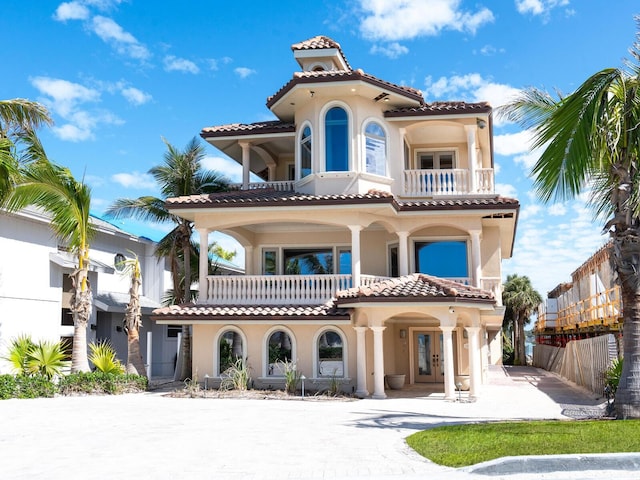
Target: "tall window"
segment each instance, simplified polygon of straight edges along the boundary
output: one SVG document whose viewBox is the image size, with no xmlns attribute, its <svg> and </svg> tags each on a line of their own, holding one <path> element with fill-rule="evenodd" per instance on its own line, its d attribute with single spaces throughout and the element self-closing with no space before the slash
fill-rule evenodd
<svg viewBox="0 0 640 480">
<path fill-rule="evenodd" d="M 287 275 L 333 274 L 333 266 L 333 249 L 329 248 L 309 248 L 307 249 L 284 249 L 283 254 L 284 265 L 283 272 Z"/>
<path fill-rule="evenodd" d="M 326 330 L 318 339 L 317 349 L 318 355 L 318 369 L 317 376 L 344 377 L 344 356 L 343 341 L 341 336 L 336 331 L 330 330 Z"/>
<path fill-rule="evenodd" d="M 325 161 L 326 167 L 326 171 L 348 171 L 349 167 L 348 148 L 348 118 L 347 113 L 343 108 L 337 107 L 333 107 L 326 113 L 325 120 L 325 147 L 326 156 Z"/>
<path fill-rule="evenodd" d="M 282 330 L 278 330 L 269 335 L 268 344 L 267 374 L 270 376 L 283 376 L 284 372 L 282 362 L 291 362 L 292 358 L 292 341 L 288 333 Z"/>
<path fill-rule="evenodd" d="M 374 122 L 369 122 L 365 129 L 366 168 L 366 172 L 383 176 L 386 175 L 386 136 L 384 131 L 380 125 Z"/>
<path fill-rule="evenodd" d="M 452 240 L 448 241 L 437 241 L 415 242 L 415 260 L 416 272 L 446 278 L 464 279 L 468 278 L 468 268 L 467 245 L 466 241 L 462 240 Z"/>
<path fill-rule="evenodd" d="M 243 357 L 243 352 L 242 337 L 236 331 L 227 331 L 220 337 L 219 344 L 219 372 L 223 373 L 239 359 Z"/>
<path fill-rule="evenodd" d="M 303 130 L 302 135 L 300 141 L 300 178 L 303 178 L 308 175 L 312 173 L 312 141 L 311 130 L 309 126 L 306 126 Z"/>
<path fill-rule="evenodd" d="M 277 275 L 277 254 L 276 250 L 263 249 L 262 266 L 262 271 L 263 275 Z"/>
</svg>

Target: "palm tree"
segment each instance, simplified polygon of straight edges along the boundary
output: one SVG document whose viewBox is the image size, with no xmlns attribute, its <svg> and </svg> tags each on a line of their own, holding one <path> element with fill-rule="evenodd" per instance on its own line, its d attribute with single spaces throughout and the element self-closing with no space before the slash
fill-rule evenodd
<svg viewBox="0 0 640 480">
<path fill-rule="evenodd" d="M 640 418 L 640 283 L 638 273 L 640 269 L 640 17 L 637 17 L 638 31 L 631 53 L 633 59 L 623 68 L 607 68 L 592 75 L 572 94 L 555 99 L 545 92 L 535 89 L 526 90 L 501 111 L 506 117 L 533 131 L 533 147 L 542 149 L 542 154 L 533 168 L 534 187 L 542 201 L 572 199 L 584 191 L 589 192 L 589 202 L 598 218 L 606 218 L 605 229 L 612 238 L 611 257 L 621 292 L 624 324 L 623 345 L 624 367 L 615 399 L 616 410 L 618 418 Z"/>
<path fill-rule="evenodd" d="M 205 155 L 204 149 L 197 138 L 193 138 L 182 151 L 178 149 L 163 139 L 167 149 L 164 155 L 164 164 L 149 169 L 149 173 L 153 176 L 160 188 L 161 197 L 145 196 L 134 199 L 118 199 L 107 210 L 106 215 L 116 218 L 132 217 L 144 221 L 174 224 L 174 228 L 161 240 L 156 248 L 156 256 L 161 257 L 166 256 L 169 262 L 173 281 L 173 297 L 176 304 L 190 301 L 191 258 L 193 250 L 191 238 L 193 233 L 193 225 L 191 221 L 179 217 L 169 212 L 165 204 L 166 199 L 180 196 L 220 192 L 228 189 L 228 180 L 218 172 L 203 170 L 201 162 Z M 191 338 L 189 326 L 185 325 L 182 330 L 182 342 L 181 349 L 184 354 L 183 368 L 180 376 L 183 380 L 191 376 Z"/>
<path fill-rule="evenodd" d="M 46 107 L 38 103 L 23 99 L 13 99 L 9 100 L 0 100 L 0 207 L 5 201 L 14 185 L 18 182 L 22 165 L 20 153 L 17 148 L 22 136 L 28 132 L 31 132 L 44 125 L 51 125 L 53 122 Z"/>
<path fill-rule="evenodd" d="M 133 257 L 123 261 L 123 267 L 122 274 L 130 276 L 131 284 L 129 292 L 130 296 L 130 300 L 125 310 L 124 329 L 127 333 L 128 345 L 126 369 L 126 373 L 147 376 L 143 360 L 140 352 L 139 331 L 142 325 L 140 299 L 140 289 L 142 282 L 142 276 L 140 264 L 138 257 L 135 253 L 130 251 Z"/>
<path fill-rule="evenodd" d="M 29 131 L 20 136 L 27 146 L 25 150 L 25 162 L 21 170 L 19 181 L 13 187 L 6 204 L 8 211 L 17 211 L 31 205 L 41 208 L 51 216 L 50 225 L 57 237 L 69 247 L 78 261 L 78 268 L 70 275 L 73 286 L 71 298 L 71 308 L 74 324 L 74 330 L 71 372 L 89 371 L 87 352 L 86 331 L 92 307 L 92 294 L 88 278 L 89 256 L 89 244 L 95 232 L 90 220 L 91 191 L 87 185 L 75 180 L 69 169 L 50 162 L 35 132 Z"/>
<path fill-rule="evenodd" d="M 524 326 L 528 323 L 531 315 L 534 310 L 542 301 L 542 297 L 533 287 L 530 280 L 527 276 L 521 276 L 513 274 L 508 276 L 503 289 L 503 303 L 510 314 L 504 316 L 513 319 L 512 331 L 514 338 L 514 363 L 522 365 L 526 364 L 525 345 L 525 337 Z"/>
</svg>

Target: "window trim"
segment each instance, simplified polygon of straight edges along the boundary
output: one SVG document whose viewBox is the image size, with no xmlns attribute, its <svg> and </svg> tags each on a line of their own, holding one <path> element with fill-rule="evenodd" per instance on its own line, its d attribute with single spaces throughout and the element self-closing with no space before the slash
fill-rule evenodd
<svg viewBox="0 0 640 480">
<path fill-rule="evenodd" d="M 414 150 L 414 159 L 413 157 L 414 165 L 416 170 L 442 170 L 439 165 L 440 161 L 438 156 L 437 164 L 438 162 L 438 167 L 436 167 L 436 161 L 435 156 L 445 153 L 453 153 L 453 161 L 452 170 L 459 169 L 459 149 L 456 147 L 440 147 L 438 148 L 418 148 Z M 433 169 L 425 169 L 421 168 L 420 161 L 420 155 L 425 153 L 430 153 L 434 154 L 434 165 Z"/>
<path fill-rule="evenodd" d="M 312 347 L 313 355 L 313 378 L 320 379 L 332 378 L 332 375 L 319 375 L 319 350 L 318 343 L 319 339 L 325 332 L 330 331 L 338 334 L 342 341 L 343 347 L 342 355 L 343 371 L 343 375 L 335 378 L 340 378 L 344 379 L 349 378 L 348 365 L 348 344 L 346 335 L 342 329 L 335 325 L 326 325 L 316 331 L 313 338 L 313 349 Z"/>
<path fill-rule="evenodd" d="M 364 120 L 362 124 L 362 144 L 361 167 L 360 171 L 367 174 L 385 177 L 388 177 L 389 167 L 389 133 L 385 125 L 376 117 L 371 117 Z M 384 173 L 382 174 L 367 171 L 367 147 L 366 149 L 367 141 L 367 127 L 372 124 L 376 125 L 384 132 Z"/>
<path fill-rule="evenodd" d="M 411 272 L 417 273 L 416 256 L 416 243 L 456 242 L 465 242 L 466 248 L 467 278 L 471 282 L 472 263 L 471 240 L 469 236 L 459 235 L 457 236 L 452 236 L 420 237 L 411 238 L 411 250 L 409 251 Z M 461 277 L 439 277 L 442 278 L 463 278 Z"/>
<path fill-rule="evenodd" d="M 220 372 L 219 354 L 220 356 L 219 347 L 220 339 L 227 332 L 231 331 L 240 335 L 242 343 L 242 355 L 246 362 L 248 355 L 248 348 L 246 335 L 240 328 L 234 325 L 223 325 L 216 333 L 214 337 L 213 350 L 213 371 L 215 376 L 219 376 L 224 372 Z"/>
<path fill-rule="evenodd" d="M 353 129 L 353 114 L 349 106 L 344 102 L 335 100 L 327 103 L 323 106 L 320 112 L 319 117 L 320 134 L 319 137 L 320 142 L 319 145 L 320 150 L 319 154 L 320 158 L 318 172 L 327 172 L 326 153 L 326 114 L 331 108 L 338 107 L 344 109 L 347 114 L 347 170 L 333 173 L 343 174 L 354 171 L 353 160 L 353 140 L 354 136 Z"/>
<path fill-rule="evenodd" d="M 291 356 L 292 362 L 297 363 L 297 340 L 292 330 L 284 325 L 279 324 L 274 326 L 267 330 L 263 337 L 262 344 L 262 378 L 279 379 L 284 379 L 284 376 L 276 375 L 268 375 L 269 355 L 269 340 L 272 334 L 278 331 L 282 331 L 288 334 L 292 343 Z"/>
<path fill-rule="evenodd" d="M 302 124 L 298 132 L 296 142 L 295 174 L 295 180 L 297 181 L 312 175 L 315 173 L 314 162 L 314 154 L 313 150 L 314 146 L 314 132 L 313 125 L 306 119 Z M 302 148 L 301 148 L 303 133 L 308 126 L 310 132 L 311 154 L 311 160 L 310 171 L 309 175 L 302 177 L 302 167 L 301 163 L 302 159 Z"/>
</svg>

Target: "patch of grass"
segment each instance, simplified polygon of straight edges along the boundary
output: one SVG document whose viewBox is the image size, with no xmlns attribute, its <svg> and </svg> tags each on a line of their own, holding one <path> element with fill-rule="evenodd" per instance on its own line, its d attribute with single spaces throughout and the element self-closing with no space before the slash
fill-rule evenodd
<svg viewBox="0 0 640 480">
<path fill-rule="evenodd" d="M 439 464 L 452 467 L 462 467 L 506 456 L 531 455 L 640 452 L 640 420 L 589 420 L 587 421 L 555 421 L 507 422 L 459 425 L 439 427 L 413 434 L 406 439 L 409 446 L 428 459 Z"/>
</svg>

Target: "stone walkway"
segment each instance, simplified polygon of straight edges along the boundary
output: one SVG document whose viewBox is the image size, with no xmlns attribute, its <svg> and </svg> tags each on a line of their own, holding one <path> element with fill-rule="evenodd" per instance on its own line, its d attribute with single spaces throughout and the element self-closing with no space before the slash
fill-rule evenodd
<svg viewBox="0 0 640 480">
<path fill-rule="evenodd" d="M 562 413 L 603 408 L 603 402 L 543 371 L 526 367 L 491 370 L 491 381 L 478 401 L 445 402 L 439 392 L 414 392 L 409 398 L 372 399 L 345 401 L 210 399 L 168 398 L 159 393 L 133 395 L 0 401 L 0 479 L 93 479 L 116 478 L 154 479 L 289 479 L 418 478 L 451 479 L 502 478 L 515 479 L 552 478 L 556 479 L 639 478 L 628 459 L 604 463 L 605 471 L 594 468 L 592 461 L 586 471 L 576 460 L 577 472 L 565 467 L 552 473 L 535 471 L 535 462 L 511 464 L 510 469 L 488 465 L 483 469 L 451 469 L 431 463 L 408 448 L 404 439 L 412 433 L 438 425 L 511 419 L 568 418 Z"/>
</svg>

